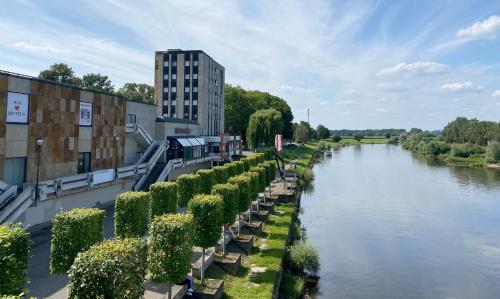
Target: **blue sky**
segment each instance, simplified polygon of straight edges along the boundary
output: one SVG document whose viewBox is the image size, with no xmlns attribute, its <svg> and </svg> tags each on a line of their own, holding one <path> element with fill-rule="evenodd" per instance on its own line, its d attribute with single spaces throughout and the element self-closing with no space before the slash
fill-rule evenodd
<svg viewBox="0 0 500 299">
<path fill-rule="evenodd" d="M 306 120 L 309 107 L 312 125 L 323 124 L 330 128 L 411 128 L 438 129 L 457 116 L 500 121 L 500 0 L 467 1 L 439 0 L 417 1 L 251 1 L 215 0 L 211 1 L 165 0 L 120 1 L 116 0 L 84 1 L 54 1 L 7 0 L 2 2 L 2 17 L 0 21 L 0 69 L 34 76 L 54 62 L 63 62 L 72 66 L 78 75 L 95 72 L 109 75 L 117 88 L 127 82 L 153 83 L 154 51 L 172 48 L 202 49 L 226 67 L 226 82 L 246 88 L 268 91 L 286 99 L 292 108 L 296 121 Z"/>
</svg>

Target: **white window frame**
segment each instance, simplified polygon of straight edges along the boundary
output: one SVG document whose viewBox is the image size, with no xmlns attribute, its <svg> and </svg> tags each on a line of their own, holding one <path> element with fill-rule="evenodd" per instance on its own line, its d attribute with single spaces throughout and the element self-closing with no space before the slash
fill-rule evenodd
<svg viewBox="0 0 500 299">
<path fill-rule="evenodd" d="M 164 80 L 168 80 L 169 79 L 169 75 L 168 74 L 164 74 Z"/>
<path fill-rule="evenodd" d="M 190 66 L 190 60 L 185 60 L 184 63 L 185 61 L 184 66 Z"/>
<path fill-rule="evenodd" d="M 190 75 L 189 74 L 185 74 L 184 80 L 185 79 L 190 79 Z"/>
<path fill-rule="evenodd" d="M 176 87 L 171 87 L 171 92 L 176 92 Z"/>
<path fill-rule="evenodd" d="M 171 74 L 172 80 L 176 80 L 177 78 L 176 74 L 172 74 L 172 76 Z"/>
<path fill-rule="evenodd" d="M 197 92 L 195 93 L 197 93 L 198 91 L 198 87 L 194 86 L 193 89 L 193 93 Z"/>
<path fill-rule="evenodd" d="M 164 67 L 168 67 L 169 65 L 169 61 L 167 60 L 168 61 L 164 61 Z"/>
<path fill-rule="evenodd" d="M 198 60 L 194 60 L 193 62 L 193 66 L 198 66 Z"/>
<path fill-rule="evenodd" d="M 185 87 L 184 92 L 190 92 L 190 87 Z"/>
<path fill-rule="evenodd" d="M 192 75 L 194 80 L 197 80 L 198 78 L 198 74 L 194 74 Z"/>
<path fill-rule="evenodd" d="M 163 91 L 165 92 L 163 93 L 168 93 L 168 87 L 164 87 Z"/>
</svg>

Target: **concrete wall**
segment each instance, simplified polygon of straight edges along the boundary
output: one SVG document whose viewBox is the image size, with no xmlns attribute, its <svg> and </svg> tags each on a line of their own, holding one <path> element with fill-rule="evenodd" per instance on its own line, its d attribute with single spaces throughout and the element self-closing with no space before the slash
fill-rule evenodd
<svg viewBox="0 0 500 299">
<path fill-rule="evenodd" d="M 97 187 L 86 191 L 65 195 L 59 198 L 54 198 L 39 202 L 36 207 L 31 207 L 17 220 L 25 227 L 30 227 L 36 225 L 45 224 L 51 221 L 55 214 L 62 211 L 66 211 L 74 208 L 87 207 L 92 207 L 112 204 L 118 194 L 131 190 L 135 182 L 134 179 L 120 182 L 101 187 Z"/>
<path fill-rule="evenodd" d="M 208 161 L 210 162 L 206 162 L 195 165 L 188 166 L 180 168 L 176 168 L 169 173 L 168 177 L 168 181 L 174 181 L 178 178 L 177 177 L 183 174 L 187 174 L 194 173 L 198 170 L 201 169 L 207 169 L 212 167 L 212 162 Z"/>
</svg>

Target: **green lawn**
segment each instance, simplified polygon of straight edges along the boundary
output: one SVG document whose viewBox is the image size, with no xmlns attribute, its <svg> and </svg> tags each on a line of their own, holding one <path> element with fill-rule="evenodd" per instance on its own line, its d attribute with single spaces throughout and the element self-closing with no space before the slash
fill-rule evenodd
<svg viewBox="0 0 500 299">
<path fill-rule="evenodd" d="M 387 138 L 379 137 L 366 137 L 364 138 L 360 141 L 359 142 L 355 140 L 352 136 L 343 136 L 341 141 L 339 142 L 342 144 L 348 145 L 359 144 L 385 144 L 389 141 L 388 140 Z"/>
<path fill-rule="evenodd" d="M 313 154 L 318 146 L 319 142 L 308 142 L 302 146 L 298 146 L 297 148 L 290 149 L 284 148 L 281 155 L 284 160 L 289 161 L 296 160 L 298 172 L 302 174 L 304 170 L 307 166 Z"/>
<path fill-rule="evenodd" d="M 251 256 L 246 257 L 243 259 L 241 268 L 236 276 L 228 274 L 218 267 L 211 267 L 207 272 L 207 277 L 220 279 L 224 279 L 224 298 L 271 298 L 275 281 L 281 265 L 282 257 L 285 251 L 288 234 L 292 218 L 292 213 L 295 207 L 293 204 L 281 204 L 276 206 L 277 210 L 285 212 L 284 216 L 270 215 L 269 223 L 264 226 L 264 231 L 261 236 L 254 245 Z M 251 276 L 249 276 L 252 267 L 267 267 L 264 273 L 255 273 Z"/>
</svg>

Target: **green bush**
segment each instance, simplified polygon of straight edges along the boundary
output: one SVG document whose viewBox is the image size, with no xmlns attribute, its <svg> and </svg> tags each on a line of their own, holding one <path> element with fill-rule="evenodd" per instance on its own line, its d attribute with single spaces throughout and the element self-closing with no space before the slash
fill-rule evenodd
<svg viewBox="0 0 500 299">
<path fill-rule="evenodd" d="M 237 165 L 233 163 L 228 163 L 221 166 L 227 170 L 227 179 L 229 179 L 231 177 L 238 175 L 238 172 Z"/>
<path fill-rule="evenodd" d="M 298 242 L 291 246 L 289 250 L 290 260 L 294 270 L 300 273 L 304 272 L 315 275 L 318 273 L 320 267 L 319 256 L 315 248 L 311 245 L 305 242 Z"/>
<path fill-rule="evenodd" d="M 269 179 L 271 183 L 275 178 L 276 174 L 276 162 L 273 160 L 272 160 L 264 162 L 269 166 L 268 172 L 269 170 Z"/>
<path fill-rule="evenodd" d="M 178 205 L 181 207 L 186 207 L 188 203 L 192 198 L 196 194 L 200 192 L 199 188 L 200 180 L 200 176 L 196 174 L 185 174 L 177 177 L 178 189 Z"/>
<path fill-rule="evenodd" d="M 150 216 L 152 220 L 155 216 L 160 215 L 172 213 L 176 213 L 177 203 L 177 183 L 173 182 L 159 182 L 151 185 L 149 189 L 150 197 Z"/>
<path fill-rule="evenodd" d="M 234 223 L 236 216 L 238 212 L 238 206 L 237 208 L 238 203 L 239 191 L 238 185 L 234 184 L 227 183 L 225 184 L 219 184 L 215 185 L 212 189 L 212 194 L 220 195 L 223 200 L 224 205 L 223 220 L 223 225 L 230 225 Z"/>
<path fill-rule="evenodd" d="M 24 285 L 27 266 L 29 257 L 30 239 L 30 234 L 20 226 L 15 224 L 10 224 L 6 225 L 0 225 L 0 294 L 9 295 L 19 294 Z"/>
<path fill-rule="evenodd" d="M 189 202 L 188 207 L 189 211 L 193 216 L 193 244 L 203 248 L 202 255 L 205 255 L 205 249 L 216 245 L 221 235 L 221 227 L 223 223 L 223 199 L 218 195 L 204 195 L 198 194 Z M 203 263 L 204 257 L 202 257 L 201 274 L 201 284 L 204 285 L 204 267 Z"/>
<path fill-rule="evenodd" d="M 236 175 L 243 174 L 241 173 L 245 172 L 245 164 L 244 162 L 240 160 L 241 161 L 236 161 L 232 162 L 236 167 Z"/>
<path fill-rule="evenodd" d="M 243 212 L 247 210 L 249 206 L 251 198 L 250 196 L 251 190 L 251 178 L 245 175 L 239 175 L 229 179 L 229 183 L 238 185 L 239 190 L 238 211 L 239 213 Z"/>
<path fill-rule="evenodd" d="M 478 145 L 472 144 L 453 144 L 451 147 L 451 152 L 454 157 L 459 157 L 466 158 L 472 155 L 479 154 L 484 154 L 485 152 L 484 148 Z"/>
<path fill-rule="evenodd" d="M 431 140 L 423 146 L 423 150 L 424 154 L 432 156 L 435 156 L 448 153 L 451 149 L 450 145 L 443 141 L 433 140 Z"/>
<path fill-rule="evenodd" d="M 103 230 L 105 214 L 103 210 L 95 208 L 78 208 L 69 211 L 56 214 L 53 220 L 52 233 L 50 270 L 52 274 L 61 273 L 66 273 L 70 268 L 78 253 L 86 250 L 91 246 L 103 240 Z"/>
<path fill-rule="evenodd" d="M 215 178 L 214 171 L 211 169 L 201 169 L 197 171 L 197 173 L 200 177 L 200 179 L 199 192 L 203 194 L 210 194 L 212 188 L 215 183 Z"/>
<path fill-rule="evenodd" d="M 259 173 L 251 171 L 247 172 L 246 172 L 243 174 L 251 178 L 250 196 L 251 198 L 250 199 L 251 201 L 256 199 L 260 191 L 259 174 Z"/>
<path fill-rule="evenodd" d="M 305 184 L 309 184 L 314 178 L 314 174 L 312 170 L 310 168 L 306 168 L 303 173 L 302 178 L 305 183 Z"/>
<path fill-rule="evenodd" d="M 333 142 L 340 142 L 342 139 L 340 135 L 333 135 L 331 139 L 332 139 Z"/>
<path fill-rule="evenodd" d="M 193 240 L 192 242 L 193 224 L 193 219 L 191 214 L 188 213 L 184 214 L 173 214 L 163 215 L 155 217 L 151 225 L 151 236 L 148 254 L 148 263 L 152 281 L 161 283 L 162 282 L 173 284 L 180 282 L 191 269 L 191 263 Z"/>
<path fill-rule="evenodd" d="M 115 226 L 115 235 L 122 238 L 141 237 L 145 235 L 148 228 L 150 204 L 149 205 L 150 198 L 149 193 L 140 191 L 136 192 L 129 191 L 119 194 L 116 199 L 115 204 L 114 220 Z"/>
<path fill-rule="evenodd" d="M 491 163 L 500 162 L 500 143 L 496 141 L 490 141 L 487 146 L 486 153 L 486 160 Z"/>
<path fill-rule="evenodd" d="M 215 166 L 213 169 L 215 179 L 215 183 L 218 184 L 223 184 L 227 182 L 228 178 L 228 167 L 220 166 Z"/>
<path fill-rule="evenodd" d="M 255 157 L 254 160 L 255 160 L 254 165 L 255 166 L 265 161 L 265 157 L 264 153 L 257 153 L 253 156 Z"/>
<path fill-rule="evenodd" d="M 74 263 L 68 273 L 69 278 L 68 291 L 69 298 L 126 298 L 135 299 L 141 297 L 145 292 L 144 281 L 147 263 L 146 254 L 146 247 L 144 243 L 141 239 L 125 239 L 109 240 L 93 246 L 85 252 L 79 253 Z"/>
<path fill-rule="evenodd" d="M 262 192 L 265 188 L 267 185 L 267 176 L 266 169 L 263 167 L 258 165 L 251 168 L 251 171 L 254 172 L 258 173 L 259 191 L 260 192 Z"/>
<path fill-rule="evenodd" d="M 240 162 L 241 160 L 244 164 L 244 172 L 248 172 L 253 165 L 253 160 L 252 156 L 248 156 L 246 157 L 241 159 Z"/>
</svg>

